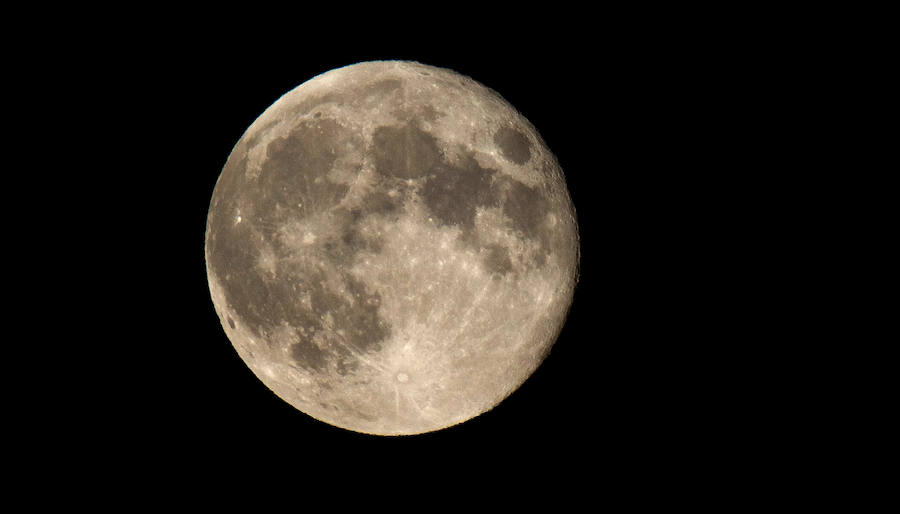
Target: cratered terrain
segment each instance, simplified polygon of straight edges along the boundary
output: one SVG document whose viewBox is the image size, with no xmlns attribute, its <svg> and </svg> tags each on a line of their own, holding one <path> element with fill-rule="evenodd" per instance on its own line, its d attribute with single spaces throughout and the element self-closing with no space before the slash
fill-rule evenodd
<svg viewBox="0 0 900 514">
<path fill-rule="evenodd" d="M 371 434 L 396 435 L 429 432 L 463 422 L 489 410 L 518 388 L 542 362 L 559 334 L 570 305 L 578 274 L 579 244 L 575 214 L 560 167 L 534 127 L 496 92 L 456 72 L 412 62 L 380 61 L 355 64 L 319 75 L 281 97 L 249 127 L 232 151 L 214 189 L 207 220 L 206 265 L 212 299 L 227 336 L 248 367 L 274 393 L 304 413 L 338 427 Z"/>
</svg>

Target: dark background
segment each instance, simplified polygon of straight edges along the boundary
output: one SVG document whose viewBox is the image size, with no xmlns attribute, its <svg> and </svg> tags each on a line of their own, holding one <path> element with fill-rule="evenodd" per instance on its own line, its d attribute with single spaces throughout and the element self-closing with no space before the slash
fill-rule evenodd
<svg viewBox="0 0 900 514">
<path fill-rule="evenodd" d="M 603 274 L 591 264 L 601 257 L 602 212 L 591 212 L 604 201 L 597 194 L 597 176 L 603 170 L 602 147 L 609 136 L 594 117 L 602 115 L 592 99 L 599 85 L 590 73 L 572 70 L 571 62 L 537 59 L 530 55 L 511 55 L 502 49 L 463 54 L 398 49 L 313 55 L 292 61 L 289 66 L 263 58 L 221 62 L 197 62 L 202 71 L 191 70 L 176 79 L 186 104 L 172 113 L 174 132 L 183 146 L 179 153 L 186 179 L 177 185 L 191 190 L 174 194 L 190 196 L 191 207 L 184 210 L 182 248 L 172 248 L 171 260 L 183 260 L 184 276 L 172 292 L 193 336 L 180 343 L 186 349 L 173 361 L 178 394 L 171 438 L 187 426 L 186 438 L 195 430 L 208 443 L 212 426 L 227 446 L 245 445 L 251 453 L 260 438 L 267 441 L 280 437 L 315 440 L 318 447 L 353 445 L 389 449 L 393 452 L 411 452 L 433 446 L 465 448 L 474 445 L 495 451 L 518 451 L 519 446 L 542 452 L 572 451 L 574 441 L 587 445 L 604 423 L 603 410 L 610 410 L 610 401 L 603 385 L 606 365 L 596 361 L 603 352 L 603 329 L 595 325 L 604 309 L 591 295 L 601 285 Z M 231 348 L 209 299 L 203 257 L 205 218 L 213 187 L 232 147 L 257 116 L 283 94 L 316 75 L 347 64 L 374 59 L 406 59 L 449 68 L 472 77 L 499 92 L 537 127 L 565 170 L 581 226 L 583 261 L 580 285 L 566 328 L 548 359 L 520 389 L 492 411 L 459 426 L 418 437 L 388 439 L 351 433 L 311 419 L 275 396 L 253 376 Z M 224 63 L 228 74 L 219 77 L 217 71 Z"/>
<path fill-rule="evenodd" d="M 151 264 L 166 270 L 146 286 L 154 290 L 158 321 L 165 324 L 168 341 L 149 357 L 156 363 L 147 370 L 156 386 L 148 388 L 154 407 L 146 416 L 160 424 L 159 437 L 178 448 L 208 450 L 219 448 L 251 455 L 270 445 L 303 454 L 352 447 L 413 454 L 430 447 L 514 452 L 526 447 L 543 454 L 588 450 L 610 421 L 608 412 L 622 408 L 615 398 L 624 385 L 608 376 L 622 365 L 611 360 L 608 328 L 615 306 L 599 302 L 599 293 L 610 276 L 601 270 L 604 244 L 618 215 L 602 212 L 611 195 L 602 178 L 613 133 L 603 122 L 602 81 L 588 55 L 575 60 L 535 56 L 523 48 L 491 47 L 469 52 L 409 48 L 405 46 L 380 49 L 269 55 L 217 52 L 204 48 L 159 65 L 162 71 L 171 66 L 169 78 L 161 86 L 165 100 L 148 104 L 154 125 L 166 127 L 152 146 L 164 177 L 153 179 L 160 201 L 141 205 L 154 232 Z M 416 437 L 386 438 L 356 434 L 313 420 L 273 395 L 243 364 L 226 338 L 209 297 L 204 260 L 205 217 L 215 182 L 234 144 L 258 115 L 287 91 L 325 71 L 356 62 L 378 59 L 404 59 L 449 68 L 471 77 L 499 92 L 536 126 L 564 169 L 581 227 L 583 261 L 579 286 L 568 322 L 549 358 L 517 392 L 491 411 L 457 427 Z M 159 226 L 153 227 L 153 213 L 159 213 Z"/>
<path fill-rule="evenodd" d="M 121 55 L 108 50 L 116 41 L 97 41 L 99 81 L 92 82 L 84 115 L 111 133 L 108 154 L 112 171 L 97 182 L 99 236 L 115 258 L 96 272 L 114 287 L 95 308 L 113 322 L 94 348 L 104 364 L 90 403 L 96 410 L 98 448 L 111 449 L 124 464 L 159 462 L 202 468 L 241 465 L 272 469 L 298 462 L 326 465 L 342 462 L 443 463 L 447 469 L 465 465 L 483 472 L 530 473 L 538 463 L 542 470 L 604 465 L 605 477 L 675 472 L 703 449 L 708 462 L 718 462 L 719 452 L 709 450 L 743 419 L 726 410 L 733 398 L 714 384 L 740 367 L 731 354 L 721 355 L 729 313 L 717 272 L 733 247 L 720 242 L 725 227 L 709 205 L 729 202 L 728 194 L 706 195 L 723 180 L 716 175 L 719 152 L 730 143 L 719 129 L 717 103 L 732 75 L 721 70 L 719 55 L 708 55 L 705 44 L 684 33 L 678 43 L 593 23 L 557 23 L 545 33 L 523 21 L 500 33 L 475 22 L 452 34 L 422 29 L 403 38 L 370 33 L 336 44 L 321 32 L 315 37 L 300 30 L 247 40 L 183 29 L 129 40 Z M 578 217 L 582 253 L 579 282 L 567 323 L 548 358 L 517 391 L 491 411 L 456 427 L 413 437 L 379 437 L 354 433 L 314 420 L 275 396 L 243 364 L 223 332 L 209 296 L 204 259 L 206 213 L 217 177 L 244 130 L 280 96 L 322 72 L 357 62 L 380 59 L 412 60 L 456 70 L 497 91 L 534 124 L 562 166 Z"/>
<path fill-rule="evenodd" d="M 8 388 L 6 399 L 28 409 L 4 421 L 27 437 L 9 439 L 12 452 L 24 448 L 26 460 L 10 466 L 19 477 L 38 478 L 41 495 L 71 499 L 44 485 L 57 472 L 80 492 L 134 483 L 150 485 L 134 498 L 167 497 L 161 477 L 191 485 L 217 471 L 238 481 L 296 477 L 295 487 L 273 493 L 303 506 L 312 476 L 348 487 L 327 499 L 337 503 L 361 483 L 384 479 L 394 485 L 373 498 L 385 500 L 412 478 L 444 490 L 434 500 L 485 489 L 530 500 L 549 493 L 556 506 L 567 496 L 604 504 L 609 494 L 629 503 L 709 498 L 734 491 L 729 503 L 769 498 L 759 492 L 789 490 L 809 468 L 829 463 L 834 398 L 856 403 L 860 395 L 827 389 L 829 375 L 851 383 L 846 364 L 821 364 L 822 345 L 842 320 L 831 268 L 857 268 L 834 260 L 844 242 L 831 236 L 834 226 L 856 232 L 847 196 L 866 199 L 869 192 L 836 192 L 860 167 L 853 157 L 828 174 L 833 155 L 858 152 L 839 141 L 859 123 L 842 123 L 836 99 L 848 100 L 847 111 L 866 111 L 865 59 L 885 32 L 870 31 L 871 48 L 854 47 L 856 36 L 844 28 L 842 11 L 655 6 L 573 8 L 563 4 L 503 7 L 458 4 L 335 6 L 330 14 L 298 4 L 292 12 L 241 4 L 196 12 L 153 5 L 122 9 L 63 6 L 25 17 L 10 9 L 5 41 L 5 113 L 22 109 L 26 119 L 9 118 L 5 151 L 27 162 L 7 165 L 5 230 L 28 241 L 5 250 L 28 267 L 8 267 L 7 296 L 18 308 L 39 313 L 36 320 L 8 319 L 27 333 L 7 340 L 7 350 L 29 349 L 30 356 L 7 355 L 6 370 L 25 374 Z M 456 70 L 498 91 L 535 125 L 563 167 L 581 232 L 581 276 L 567 324 L 547 360 L 523 386 L 495 409 L 457 427 L 415 437 L 385 438 L 351 433 L 310 419 L 270 393 L 241 362 L 225 336 L 209 298 L 203 259 L 205 220 L 215 181 L 236 141 L 257 116 L 281 95 L 326 70 L 370 59 L 408 59 Z M 844 334 L 835 361 L 860 338 Z M 842 91 L 841 80 L 859 80 L 860 93 Z M 240 489 L 217 484 L 220 498 Z M 24 292 L 11 289 L 23 277 Z"/>
</svg>

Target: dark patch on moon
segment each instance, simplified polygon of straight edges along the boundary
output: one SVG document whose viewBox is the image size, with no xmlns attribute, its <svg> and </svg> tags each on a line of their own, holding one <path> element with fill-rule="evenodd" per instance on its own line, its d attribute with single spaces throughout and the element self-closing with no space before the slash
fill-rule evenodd
<svg viewBox="0 0 900 514">
<path fill-rule="evenodd" d="M 321 371 L 327 365 L 327 357 L 326 353 L 312 342 L 306 339 L 301 339 L 299 342 L 291 345 L 291 354 L 292 358 L 298 365 L 314 371 Z"/>
<path fill-rule="evenodd" d="M 535 257 L 535 265 L 543 266 L 550 251 L 551 234 L 550 230 L 544 223 L 548 214 L 552 211 L 552 206 L 548 199 L 537 189 L 505 176 L 498 176 L 491 186 L 492 194 L 502 208 L 504 214 L 510 221 L 512 228 L 530 240 L 538 242 L 540 247 Z"/>
<path fill-rule="evenodd" d="M 231 317 L 227 317 L 227 322 L 231 329 L 235 329 L 236 326 L 235 323 Z"/>
<path fill-rule="evenodd" d="M 373 213 L 388 215 L 399 207 L 386 193 L 376 192 L 364 197 L 358 209 L 332 209 L 330 215 L 337 217 L 333 234 L 320 234 L 315 247 L 329 256 L 323 269 L 291 260 L 293 249 L 274 233 L 278 228 L 298 219 L 296 209 L 284 208 L 299 204 L 318 204 L 317 209 L 332 207 L 347 193 L 348 186 L 331 182 L 327 177 L 338 153 L 348 145 L 361 145 L 361 136 L 349 133 L 333 119 L 323 118 L 302 122 L 286 136 L 272 141 L 267 148 L 267 156 L 256 179 L 247 179 L 246 148 L 239 144 L 226 166 L 220 179 L 209 218 L 207 250 L 210 269 L 220 282 L 236 317 L 257 337 L 267 339 L 274 327 L 287 326 L 291 334 L 290 355 L 297 365 L 309 370 L 321 372 L 333 364 L 345 373 L 351 373 L 358 368 L 356 353 L 377 352 L 391 332 L 390 324 L 379 315 L 380 295 L 366 291 L 362 284 L 342 269 L 342 263 L 348 263 L 362 250 L 379 251 L 379 238 L 364 235 L 359 229 L 360 220 Z M 265 271 L 258 266 L 263 241 L 271 247 L 276 269 Z M 253 212 L 242 211 L 243 222 L 235 223 L 236 208 L 240 205 Z M 299 292 L 309 296 L 307 304 L 298 300 Z M 342 290 L 332 290 L 335 276 Z M 234 329 L 234 320 L 228 318 L 227 323 Z M 330 321 L 322 319 L 327 312 Z"/>
<path fill-rule="evenodd" d="M 337 357 L 335 364 L 339 371 L 350 372 L 358 368 L 355 357 L 355 352 L 370 353 L 380 351 L 382 342 L 391 335 L 391 325 L 378 313 L 381 303 L 379 294 L 367 292 L 361 282 L 345 272 L 339 272 L 344 291 L 331 291 L 320 281 L 308 281 L 304 289 L 310 291 L 311 304 L 308 308 L 298 307 L 294 318 L 287 322 L 293 327 L 304 326 L 306 330 L 294 332 L 301 340 L 292 346 L 292 356 L 296 363 L 305 368 L 320 371 L 327 365 L 331 357 Z M 326 348 L 322 348 L 312 341 L 316 333 Z M 295 298 L 287 297 L 284 302 L 294 302 Z M 328 317 L 327 323 L 322 317 Z"/>
<path fill-rule="evenodd" d="M 350 359 L 345 356 L 342 356 L 337 359 L 336 368 L 338 375 L 345 376 L 357 370 L 359 366 L 358 360 Z"/>
<path fill-rule="evenodd" d="M 510 272 L 513 267 L 507 249 L 484 247 L 474 234 L 474 221 L 479 207 L 502 206 L 504 214 L 511 220 L 512 228 L 530 240 L 537 241 L 541 247 L 536 256 L 536 265 L 543 265 L 549 250 L 549 235 L 542 224 L 549 209 L 549 203 L 540 191 L 479 164 L 473 152 L 463 149 L 462 156 L 455 163 L 447 162 L 434 136 L 411 123 L 399 127 L 383 126 L 375 129 L 373 137 L 373 154 L 377 171 L 389 179 L 425 179 L 417 192 L 433 218 L 441 225 L 460 227 L 462 242 L 485 252 L 484 266 L 492 273 L 502 275 Z M 503 128 L 495 132 L 495 140 L 507 160 L 521 164 L 531 159 L 530 142 L 519 130 Z M 400 207 L 399 200 L 387 196 L 382 185 L 362 200 L 366 213 L 389 213 Z M 335 258 L 353 257 L 357 252 L 352 249 L 378 251 L 377 247 L 351 233 L 340 248 L 332 247 Z"/>
<path fill-rule="evenodd" d="M 380 252 L 383 246 L 383 242 L 380 238 L 371 236 L 364 233 L 355 225 L 351 225 L 345 229 L 340 238 L 343 255 L 348 264 L 354 259 L 359 252 L 364 251 L 376 254 Z"/>
<path fill-rule="evenodd" d="M 295 205 L 298 198 L 340 198 L 349 190 L 347 185 L 330 182 L 326 177 L 336 160 L 338 151 L 345 151 L 344 146 L 358 141 L 358 137 L 329 117 L 316 120 L 302 122 L 285 137 L 273 140 L 267 147 L 265 160 L 258 178 L 254 184 L 264 202 L 254 198 L 254 205 L 274 209 L 276 204 Z"/>
<path fill-rule="evenodd" d="M 295 215 L 298 210 L 305 215 L 315 205 L 328 205 L 331 200 L 342 198 L 348 189 L 347 185 L 334 183 L 326 178 L 337 157 L 337 153 L 354 147 L 362 148 L 362 137 L 329 118 L 303 121 L 284 137 L 273 140 L 265 147 L 266 155 L 255 178 L 248 177 L 248 144 L 240 141 L 233 151 L 217 183 L 213 203 L 210 210 L 208 232 L 209 245 L 208 252 L 213 266 L 223 266 L 223 270 L 232 268 L 223 262 L 235 258 L 243 266 L 245 258 L 227 255 L 237 250 L 232 240 L 226 245 L 218 245 L 216 238 L 233 231 L 251 236 L 254 229 L 267 235 L 268 241 L 273 241 L 273 232 L 287 216 Z M 242 240 L 239 244 L 258 247 L 259 241 Z M 235 218 L 239 208 L 243 222 L 235 226 Z M 296 205 L 306 199 L 301 206 Z"/>
<path fill-rule="evenodd" d="M 388 215 L 398 213 L 400 209 L 400 199 L 393 198 L 383 190 L 375 189 L 362 198 L 360 202 L 360 209 L 363 214 L 373 214 Z"/>
<path fill-rule="evenodd" d="M 521 165 L 526 163 L 531 158 L 531 144 L 525 135 L 521 132 L 515 129 L 507 127 L 502 127 L 494 133 L 494 143 L 500 148 L 501 154 L 509 161 Z"/>
<path fill-rule="evenodd" d="M 548 201 L 538 190 L 513 179 L 504 176 L 495 181 L 492 188 L 502 207 L 504 213 L 510 220 L 514 228 L 530 239 L 537 239 L 542 231 L 542 223 L 549 210 Z"/>
<path fill-rule="evenodd" d="M 405 179 L 412 179 L 427 175 L 440 160 L 440 152 L 434 137 L 411 123 L 401 127 L 383 126 L 376 128 L 373 134 L 373 144 L 372 153 L 378 172 L 384 175 Z"/>
<path fill-rule="evenodd" d="M 477 207 L 493 204 L 489 189 L 495 170 L 481 167 L 471 152 L 458 164 L 452 164 L 442 161 L 422 187 L 420 193 L 422 198 L 429 210 L 442 225 L 460 225 L 466 231 L 473 230 Z"/>
<path fill-rule="evenodd" d="M 378 315 L 378 310 L 381 304 L 381 296 L 377 292 L 369 293 L 366 289 L 364 283 L 346 273 L 344 277 L 349 292 L 354 300 L 349 306 L 345 305 L 337 312 L 345 318 L 340 322 L 345 328 L 347 341 L 357 349 L 367 351 L 377 351 L 381 349 L 380 343 L 389 337 L 391 330 L 389 323 Z"/>
<path fill-rule="evenodd" d="M 484 267 L 489 273 L 501 275 L 505 275 L 510 272 L 513 268 L 508 249 L 498 244 L 490 244 L 485 246 L 485 254 L 483 260 Z"/>
<path fill-rule="evenodd" d="M 344 207 L 335 208 L 332 213 L 336 221 L 336 228 L 334 234 L 321 234 L 322 240 L 320 246 L 331 262 L 343 266 L 350 266 L 358 254 L 363 251 L 374 253 L 379 253 L 383 245 L 383 239 L 375 234 L 367 234 L 362 231 L 361 223 L 366 218 L 374 214 L 381 214 L 392 213 L 400 207 L 393 204 L 387 205 L 383 199 L 371 198 L 367 196 L 359 207 L 349 209 Z M 373 203 L 368 203 L 367 198 Z"/>
</svg>

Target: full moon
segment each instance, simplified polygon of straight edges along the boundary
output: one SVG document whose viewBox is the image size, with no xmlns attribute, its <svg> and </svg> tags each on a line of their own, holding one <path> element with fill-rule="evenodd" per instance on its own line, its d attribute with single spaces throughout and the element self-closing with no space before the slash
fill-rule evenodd
<svg viewBox="0 0 900 514">
<path fill-rule="evenodd" d="M 559 164 L 533 126 L 495 91 L 453 71 L 412 62 L 383 61 L 360 63 L 326 72 L 289 91 L 261 114 L 236 143 L 215 186 L 207 218 L 205 256 L 211 298 L 227 336 L 246 365 L 273 393 L 310 417 L 345 429 L 377 435 L 408 435 L 438 430 L 466 421 L 495 407 L 533 373 L 550 351 L 565 321 L 578 276 L 579 244 L 575 214 Z"/>
</svg>

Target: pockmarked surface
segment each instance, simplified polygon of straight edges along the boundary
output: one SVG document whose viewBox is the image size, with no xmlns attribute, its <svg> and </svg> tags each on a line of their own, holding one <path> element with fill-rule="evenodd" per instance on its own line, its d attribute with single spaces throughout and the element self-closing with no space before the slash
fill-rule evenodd
<svg viewBox="0 0 900 514">
<path fill-rule="evenodd" d="M 463 422 L 494 407 L 527 379 L 549 352 L 564 322 L 577 278 L 579 251 L 575 215 L 559 165 L 532 125 L 495 92 L 455 72 L 411 62 L 386 61 L 361 63 L 324 73 L 284 95 L 255 121 L 235 146 L 215 187 L 207 219 L 206 260 L 211 296 L 227 336 L 254 374 L 280 397 L 309 416 L 339 427 L 372 434 L 395 435 L 428 432 Z"/>
</svg>

